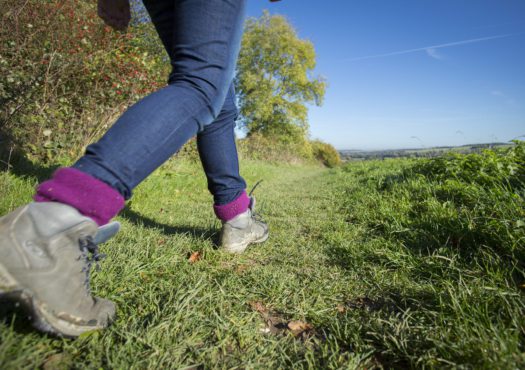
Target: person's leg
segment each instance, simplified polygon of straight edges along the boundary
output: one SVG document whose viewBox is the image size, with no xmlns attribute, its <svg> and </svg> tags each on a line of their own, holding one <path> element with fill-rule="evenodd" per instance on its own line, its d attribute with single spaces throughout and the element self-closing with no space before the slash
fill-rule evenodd
<svg viewBox="0 0 525 370">
<path fill-rule="evenodd" d="M 85 155 L 73 166 L 107 183 L 116 189 L 126 198 L 130 198 L 132 189 L 153 171 L 176 152 L 184 143 L 217 118 L 223 105 L 234 71 L 235 64 L 240 45 L 245 0 L 219 0 L 165 1 L 151 0 L 144 3 L 150 10 L 163 39 L 167 40 L 166 35 L 171 35 L 171 44 L 165 41 L 173 67 L 168 86 L 146 97 L 128 109 L 107 133 L 95 144 L 89 146 Z M 168 12 L 162 13 L 167 4 L 173 4 L 172 13 Z"/>
<path fill-rule="evenodd" d="M 264 242 L 268 237 L 268 227 L 259 217 L 255 217 L 254 210 L 255 200 L 249 197 L 245 191 L 246 183 L 239 173 L 239 162 L 235 143 L 234 126 L 238 113 L 234 88 L 232 81 L 221 110 L 217 118 L 210 124 L 204 127 L 197 135 L 197 141 L 200 158 L 208 181 L 208 187 L 214 198 L 214 210 L 218 218 L 223 221 L 221 233 L 221 247 L 228 252 L 240 253 L 244 251 L 249 244 Z M 174 9 L 170 4 L 160 3 L 150 0 L 146 0 L 145 4 L 171 59 L 176 60 L 168 21 L 170 14 Z"/>
<path fill-rule="evenodd" d="M 218 118 L 231 82 L 240 45 L 245 4 L 245 0 L 229 0 L 156 1 L 150 0 L 145 3 L 168 50 L 173 68 L 168 86 L 146 97 L 128 109 L 98 142 L 89 146 L 84 156 L 75 163 L 73 168 L 107 184 L 126 199 L 131 197 L 132 189 L 178 150 L 187 140 Z M 72 203 L 65 192 L 57 193 L 56 186 L 39 186 L 38 199 Z M 70 171 L 61 177 L 75 177 L 78 173 Z M 74 206 L 84 214 L 84 208 L 76 202 Z M 88 204 L 94 200 L 92 196 L 85 199 Z M 85 182 L 81 175 L 75 182 Z M 112 199 L 116 196 L 111 193 L 108 199 Z M 83 195 L 90 189 L 82 189 Z M 77 191 L 73 196 L 78 199 Z"/>
<path fill-rule="evenodd" d="M 208 188 L 213 196 L 215 206 L 227 205 L 237 200 L 235 204 L 243 202 L 247 204 L 243 206 L 237 212 L 245 211 L 248 206 L 247 197 L 245 193 L 246 183 L 239 173 L 239 164 L 234 133 L 235 121 L 238 115 L 234 86 L 232 81 L 221 110 L 217 118 L 197 134 L 197 143 L 200 157 L 208 182 Z M 162 3 L 146 0 L 145 4 L 171 60 L 174 60 L 172 31 L 171 26 L 171 18 L 174 12 L 174 2 Z"/>
<path fill-rule="evenodd" d="M 238 112 L 235 102 L 235 91 L 232 83 L 220 114 L 216 120 L 197 135 L 197 141 L 200 158 L 208 180 L 208 187 L 214 198 L 214 211 L 218 218 L 223 221 L 220 238 L 220 245 L 223 250 L 233 253 L 242 253 L 251 244 L 264 242 L 268 237 L 268 225 L 254 214 L 255 200 L 245 192 L 246 183 L 239 173 L 239 164 L 235 141 L 234 128 Z"/>
<path fill-rule="evenodd" d="M 132 189 L 181 147 L 184 142 L 218 118 L 231 80 L 240 43 L 245 0 L 173 0 L 169 1 L 151 0 L 150 4 L 173 4 L 173 40 L 170 53 L 173 67 L 169 86 L 148 96 L 130 108 L 114 125 L 99 142 L 90 146 L 83 157 L 71 168 L 60 169 L 53 178 L 39 185 L 35 198 L 38 202 L 21 207 L 0 219 L 0 295 L 30 307 L 37 326 L 41 330 L 76 337 L 83 332 L 107 326 L 114 314 L 114 305 L 110 302 L 92 297 L 89 288 L 89 266 L 101 258 L 95 243 L 100 232 L 94 220 L 100 225 L 104 224 L 122 208 L 124 199 L 130 197 Z"/>
<path fill-rule="evenodd" d="M 240 197 L 246 189 L 246 183 L 239 173 L 239 164 L 234 132 L 235 123 L 238 113 L 235 101 L 235 93 L 233 83 L 229 87 L 228 93 L 221 111 L 217 119 L 211 124 L 205 127 L 197 136 L 197 144 L 200 157 L 208 182 L 208 188 L 213 196 L 215 205 L 225 205 L 232 202 Z"/>
</svg>

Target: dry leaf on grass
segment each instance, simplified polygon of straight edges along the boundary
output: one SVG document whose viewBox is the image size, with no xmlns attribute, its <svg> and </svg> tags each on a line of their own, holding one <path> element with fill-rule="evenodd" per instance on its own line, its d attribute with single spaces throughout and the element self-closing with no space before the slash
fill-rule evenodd
<svg viewBox="0 0 525 370">
<path fill-rule="evenodd" d="M 202 258 L 202 254 L 198 251 L 194 252 L 193 252 L 188 259 L 189 263 L 193 264 L 194 263 L 198 261 Z"/>
<path fill-rule="evenodd" d="M 292 333 L 295 336 L 299 336 L 304 333 L 310 332 L 313 328 L 312 324 L 298 320 L 288 321 L 277 312 L 274 312 L 269 309 L 262 303 L 258 301 L 252 301 L 248 303 L 252 309 L 260 314 L 266 324 L 265 328 L 260 329 L 261 333 L 282 334 L 288 331 Z"/>
<path fill-rule="evenodd" d="M 43 370 L 54 370 L 67 369 L 71 368 L 72 362 L 72 356 L 66 353 L 56 353 L 47 358 L 43 364 L 42 367 Z"/>
<path fill-rule="evenodd" d="M 270 310 L 262 303 L 258 301 L 252 301 L 248 303 L 252 309 L 260 314 L 266 325 L 266 329 L 260 331 L 260 332 L 275 334 L 279 334 L 287 329 L 286 320 Z"/>
<path fill-rule="evenodd" d="M 239 264 L 241 265 L 237 265 L 235 269 L 235 272 L 239 274 L 242 273 L 247 270 L 250 266 L 246 264 Z"/>
<path fill-rule="evenodd" d="M 261 302 L 257 301 L 253 301 L 249 302 L 249 304 L 252 309 L 260 313 L 267 313 L 268 311 L 268 310 Z"/>
<path fill-rule="evenodd" d="M 294 320 L 296 321 L 290 321 L 287 326 L 288 326 L 293 335 L 298 335 L 306 331 L 313 329 L 313 326 L 309 323 L 298 320 Z"/>
</svg>

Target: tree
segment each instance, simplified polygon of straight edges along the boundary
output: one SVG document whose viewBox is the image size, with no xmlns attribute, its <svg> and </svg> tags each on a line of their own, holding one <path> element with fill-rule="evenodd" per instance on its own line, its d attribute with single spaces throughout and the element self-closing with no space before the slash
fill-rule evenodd
<svg viewBox="0 0 525 370">
<path fill-rule="evenodd" d="M 313 44 L 308 40 L 299 39 L 296 31 L 282 15 L 270 15 L 266 10 L 260 18 L 251 18 L 247 20 L 238 62 L 238 71 L 235 82 L 239 100 L 241 124 L 248 130 L 248 135 L 257 133 L 267 136 L 277 136 L 305 138 L 309 128 L 307 118 L 308 109 L 306 104 L 321 105 L 327 84 L 322 77 L 310 77 L 317 62 Z"/>
</svg>

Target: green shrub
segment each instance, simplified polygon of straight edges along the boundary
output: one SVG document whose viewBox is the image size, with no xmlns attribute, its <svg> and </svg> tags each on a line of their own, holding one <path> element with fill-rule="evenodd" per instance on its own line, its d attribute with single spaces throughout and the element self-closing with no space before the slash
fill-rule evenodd
<svg viewBox="0 0 525 370">
<path fill-rule="evenodd" d="M 311 142 L 313 153 L 314 158 L 322 163 L 326 166 L 332 168 L 341 165 L 341 160 L 340 156 L 338 152 L 332 145 L 317 140 Z"/>
<path fill-rule="evenodd" d="M 283 135 L 278 135 L 270 136 L 258 134 L 252 134 L 245 138 L 237 141 L 240 157 L 258 160 L 263 160 L 275 162 L 293 163 L 302 163 L 311 161 L 313 157 L 310 142 L 302 136 L 298 136 L 295 140 L 290 140 L 290 137 Z"/>
<path fill-rule="evenodd" d="M 5 152 L 16 146 L 32 159 L 55 161 L 60 156 L 77 157 L 85 146 L 101 135 L 126 107 L 140 97 L 156 89 L 164 83 L 166 73 L 161 55 L 149 55 L 134 35 L 143 35 L 147 25 L 135 27 L 127 34 L 116 33 L 100 21 L 96 13 L 96 3 L 77 0 L 47 1 L 29 0 L 25 2 L 0 0 L 2 11 L 0 34 L 1 55 L 0 60 L 0 141 Z"/>
</svg>

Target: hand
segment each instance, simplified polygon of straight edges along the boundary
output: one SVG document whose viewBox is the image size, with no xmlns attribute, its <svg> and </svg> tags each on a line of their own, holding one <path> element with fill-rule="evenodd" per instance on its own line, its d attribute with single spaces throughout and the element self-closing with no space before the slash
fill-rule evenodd
<svg viewBox="0 0 525 370">
<path fill-rule="evenodd" d="M 129 0 L 98 0 L 98 14 L 101 19 L 109 26 L 116 30 L 125 31 L 127 28 L 131 19 L 131 16 Z"/>
</svg>

